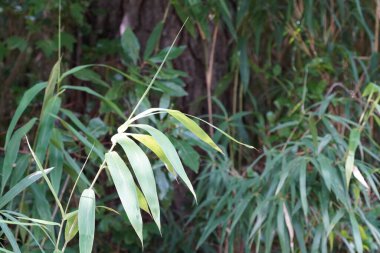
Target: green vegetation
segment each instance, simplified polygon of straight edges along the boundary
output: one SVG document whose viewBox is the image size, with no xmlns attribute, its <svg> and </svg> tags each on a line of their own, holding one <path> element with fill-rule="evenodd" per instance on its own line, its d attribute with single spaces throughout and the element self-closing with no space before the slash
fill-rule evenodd
<svg viewBox="0 0 380 253">
<path fill-rule="evenodd" d="M 3 1 L 0 6 L 0 78 L 0 252 L 127 252 L 262 252 L 378 252 L 380 248 L 379 140 L 380 112 L 379 58 L 380 2 L 351 0 L 313 1 L 248 0 L 168 1 L 162 8 L 162 1 L 95 1 L 91 0 L 55 1 L 28 0 L 24 1 Z"/>
</svg>

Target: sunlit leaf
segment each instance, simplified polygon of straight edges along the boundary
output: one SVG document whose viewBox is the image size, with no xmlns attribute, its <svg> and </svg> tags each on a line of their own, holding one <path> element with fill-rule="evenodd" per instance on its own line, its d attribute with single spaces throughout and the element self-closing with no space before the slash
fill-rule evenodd
<svg viewBox="0 0 380 253">
<path fill-rule="evenodd" d="M 139 184 L 147 202 L 153 217 L 160 231 L 161 230 L 160 221 L 160 210 L 157 193 L 155 181 L 152 168 L 148 158 L 140 147 L 132 140 L 125 134 L 117 134 L 112 137 L 112 142 L 120 144 L 124 150 L 130 163 Z"/>
<path fill-rule="evenodd" d="M 113 151 L 106 153 L 105 157 L 111 176 L 124 209 L 133 227 L 141 241 L 143 244 L 142 231 L 142 219 L 140 211 L 139 204 L 134 181 L 132 175 L 129 170 L 127 166 L 121 158 L 116 152 Z"/>
<path fill-rule="evenodd" d="M 91 253 L 93 245 L 95 229 L 95 210 L 96 204 L 94 191 L 91 189 L 87 189 L 83 191 L 80 199 L 78 211 L 78 218 L 79 240 L 79 247 L 81 253 Z"/>
</svg>

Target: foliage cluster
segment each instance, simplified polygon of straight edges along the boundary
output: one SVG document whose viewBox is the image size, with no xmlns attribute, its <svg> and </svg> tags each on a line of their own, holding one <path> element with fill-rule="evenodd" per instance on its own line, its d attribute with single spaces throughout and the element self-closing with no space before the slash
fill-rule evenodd
<svg viewBox="0 0 380 253">
<path fill-rule="evenodd" d="M 3 250 L 37 252 L 63 248 L 67 252 L 75 252 L 87 246 L 78 242 L 78 206 L 88 206 L 95 211 L 92 188 L 96 190 L 96 236 L 94 248 L 101 252 L 122 251 L 140 252 L 143 239 L 145 251 L 166 252 L 264 252 L 378 252 L 380 247 L 379 198 L 379 138 L 380 88 L 376 84 L 379 80 L 379 2 L 351 0 L 317 1 L 245 0 L 169 1 L 160 21 L 156 24 L 146 42 L 141 41 L 131 27 L 126 27 L 121 36 L 103 37 L 98 34 L 96 44 L 91 39 L 97 29 L 91 23 L 91 16 L 105 15 L 92 0 L 63 1 L 61 7 L 55 2 L 29 0 L 22 4 L 17 1 L 5 1 L 0 4 L 0 24 L 21 28 L 0 30 L 0 74 L 1 78 L 0 123 L 2 152 L 0 156 L 1 179 L 0 198 L 0 222 Z M 204 83 L 195 85 L 206 93 L 192 104 L 207 104 L 207 109 L 195 111 L 201 115 L 199 122 L 209 122 L 220 127 L 215 133 L 207 124 L 202 124 L 212 136 L 212 140 L 186 115 L 172 109 L 181 105 L 181 98 L 187 95 L 185 83 L 196 73 L 186 73 L 174 67 L 191 45 L 167 47 L 163 41 L 163 32 L 172 27 L 167 18 L 171 15 L 186 23 L 182 36 L 188 35 L 205 49 L 197 56 L 204 61 Z M 192 191 L 191 180 L 199 203 L 192 202 L 191 195 L 182 191 L 183 186 L 174 184 L 176 173 Z M 128 171 L 117 153 L 128 159 L 133 175 L 117 174 L 119 170 Z M 259 150 L 246 149 L 223 135 L 252 144 Z M 217 57 L 224 57 L 225 71 L 216 74 Z M 100 175 L 97 185 L 90 182 L 104 167 L 104 159 L 108 165 L 106 172 Z M 148 177 L 138 176 L 139 172 L 152 166 L 154 173 Z M 141 213 L 127 204 L 132 199 L 147 213 Z M 178 156 L 186 167 L 197 173 L 186 176 Z M 117 182 L 122 178 L 131 185 L 138 183 L 137 190 Z M 26 134 L 32 142 L 30 149 L 23 139 Z M 128 129 L 128 134 L 114 134 L 125 121 L 120 133 Z M 227 38 L 225 46 L 217 44 L 221 37 Z M 128 200 L 118 197 L 121 191 L 128 195 Z M 81 229 L 81 238 L 92 235 Z M 152 191 L 152 182 L 157 183 L 157 193 Z M 82 216 L 92 220 L 95 214 Z M 147 222 L 141 231 L 141 219 Z M 48 81 L 49 67 L 54 65 Z M 146 98 L 147 87 L 153 89 Z M 106 152 L 110 147 L 118 153 Z M 135 142 L 143 143 L 140 149 Z M 69 203 L 65 209 L 61 203 Z"/>
</svg>

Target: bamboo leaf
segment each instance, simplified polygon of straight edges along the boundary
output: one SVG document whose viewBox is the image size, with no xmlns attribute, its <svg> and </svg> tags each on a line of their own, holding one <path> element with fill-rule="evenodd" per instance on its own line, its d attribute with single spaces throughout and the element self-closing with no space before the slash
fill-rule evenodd
<svg viewBox="0 0 380 253">
<path fill-rule="evenodd" d="M 117 105 L 107 98 L 103 96 L 91 89 L 87 87 L 78 86 L 64 85 L 66 86 L 62 86 L 62 89 L 72 90 L 76 90 L 80 91 L 85 92 L 96 97 L 100 99 L 117 113 L 121 118 L 126 119 L 127 119 L 123 112 L 120 109 Z"/>
<path fill-rule="evenodd" d="M 17 243 L 17 241 L 11 230 L 9 228 L 6 223 L 1 222 L 4 221 L 0 215 L 0 226 L 8 241 L 10 243 L 13 250 L 13 252 L 17 253 L 21 253 L 21 251 Z"/>
<path fill-rule="evenodd" d="M 44 100 L 43 101 L 42 112 L 43 112 L 49 100 L 53 97 L 56 85 L 59 78 L 60 73 L 60 69 L 61 59 L 58 59 L 58 60 L 53 67 L 50 73 L 50 74 L 47 86 L 45 90 Z"/>
<path fill-rule="evenodd" d="M 137 195 L 139 206 L 139 207 L 147 213 L 151 215 L 148 205 L 147 201 L 144 196 L 140 189 L 139 189 L 137 185 L 135 185 L 135 187 Z"/>
<path fill-rule="evenodd" d="M 193 195 L 196 201 L 197 201 L 196 195 L 192 185 L 184 169 L 178 154 L 173 145 L 167 137 L 160 131 L 148 125 L 138 124 L 134 125 L 131 125 L 131 127 L 135 127 L 140 128 L 148 132 L 157 142 L 161 147 L 161 148 L 173 166 L 175 170 L 181 179 L 182 179 Z"/>
<path fill-rule="evenodd" d="M 290 239 L 290 246 L 293 253 L 294 247 L 294 229 L 292 223 L 291 218 L 288 211 L 285 203 L 283 201 L 283 210 L 285 219 L 285 223 L 287 227 Z"/>
<path fill-rule="evenodd" d="M 87 189 L 83 191 L 80 199 L 78 213 L 78 219 L 79 241 L 80 253 L 91 253 L 93 245 L 95 229 L 95 206 L 96 208 L 95 199 L 95 192 L 91 189 Z"/>
<path fill-rule="evenodd" d="M 300 166 L 300 192 L 302 208 L 304 213 L 304 216 L 307 217 L 308 211 L 307 193 L 306 180 L 306 169 L 307 165 L 304 159 Z"/>
<path fill-rule="evenodd" d="M 11 174 L 12 173 L 14 164 L 17 158 L 20 147 L 20 144 L 23 137 L 28 133 L 35 123 L 37 119 L 33 117 L 30 121 L 20 128 L 13 134 L 8 146 L 6 149 L 5 154 L 4 160 L 2 168 L 1 192 L 2 193 Z"/>
<path fill-rule="evenodd" d="M 152 168 L 148 158 L 140 147 L 125 134 L 117 134 L 112 137 L 112 142 L 113 144 L 117 143 L 121 145 L 125 152 L 138 181 L 149 207 L 152 214 L 153 218 L 161 232 L 160 219 L 160 210 L 157 192 Z"/>
<path fill-rule="evenodd" d="M 26 108 L 31 102 L 37 94 L 43 90 L 46 86 L 47 82 L 42 82 L 35 85 L 26 91 L 23 96 L 13 116 L 10 124 L 7 131 L 5 141 L 5 146 L 4 144 L 5 149 L 6 149 L 14 129 L 23 112 L 24 112 Z"/>
<path fill-rule="evenodd" d="M 12 200 L 21 192 L 26 188 L 39 179 L 43 176 L 43 173 L 47 174 L 54 168 L 48 168 L 50 169 L 45 169 L 44 172 L 40 171 L 35 172 L 26 177 L 14 186 L 0 198 L 0 209 L 2 208 Z"/>
<path fill-rule="evenodd" d="M 215 144 L 213 140 L 209 137 L 205 131 L 201 128 L 192 120 L 191 119 L 181 112 L 177 110 L 168 110 L 168 113 L 183 124 L 186 128 L 194 134 L 204 142 L 206 143 L 219 152 L 223 154 L 222 150 Z"/>
<path fill-rule="evenodd" d="M 353 212 L 349 212 L 349 214 L 351 225 L 354 241 L 356 249 L 358 253 L 362 253 L 363 251 L 363 246 L 362 239 L 361 237 L 358 223 Z"/>
<path fill-rule="evenodd" d="M 48 148 L 48 144 L 50 141 L 52 130 L 54 125 L 55 117 L 58 113 L 61 105 L 61 99 L 57 96 L 53 96 L 47 101 L 43 110 L 41 114 L 37 135 L 35 152 L 40 161 L 43 163 L 45 159 L 45 155 Z"/>
<path fill-rule="evenodd" d="M 78 222 L 78 211 L 75 211 L 68 214 L 67 215 L 65 229 L 65 241 L 66 243 L 72 240 L 78 232 L 79 231 Z"/>
<path fill-rule="evenodd" d="M 370 189 L 369 185 L 368 185 L 359 169 L 358 170 L 357 166 L 354 166 L 353 169 L 353 176 L 368 190 Z"/>
<path fill-rule="evenodd" d="M 132 175 L 129 170 L 127 166 L 121 158 L 116 152 L 113 151 L 106 153 L 105 158 L 112 178 L 116 188 L 118 194 L 124 209 L 133 227 L 137 234 L 140 239 L 141 243 L 143 243 L 142 230 L 142 219 L 139 206 L 135 185 Z"/>
<path fill-rule="evenodd" d="M 165 165 L 169 172 L 170 172 L 176 176 L 173 166 L 167 157 L 164 152 L 161 148 L 159 144 L 153 137 L 149 135 L 137 134 L 131 134 L 129 135 L 140 142 L 152 151 Z"/>
<path fill-rule="evenodd" d="M 355 153 L 360 141 L 360 129 L 356 128 L 355 128 L 351 130 L 349 140 L 348 153 L 345 164 L 346 183 L 346 187 L 348 187 L 350 181 L 354 166 Z"/>
<path fill-rule="evenodd" d="M 149 58 L 153 52 L 155 47 L 159 41 L 162 31 L 164 23 L 163 21 L 160 21 L 154 28 L 147 41 L 145 49 L 143 56 L 145 60 Z"/>
</svg>

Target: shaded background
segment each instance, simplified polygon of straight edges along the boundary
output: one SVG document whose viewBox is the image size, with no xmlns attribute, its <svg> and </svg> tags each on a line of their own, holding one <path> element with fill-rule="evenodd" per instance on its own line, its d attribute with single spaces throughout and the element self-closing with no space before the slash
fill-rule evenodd
<svg viewBox="0 0 380 253">
<path fill-rule="evenodd" d="M 343 205 L 330 190 L 309 198 L 314 217 L 304 220 L 298 193 L 299 178 L 298 171 L 286 184 L 288 191 L 264 208 L 257 203 L 274 195 L 274 189 L 283 174 L 275 174 L 287 166 L 294 166 L 290 159 L 314 154 L 317 160 L 325 146 L 331 149 L 324 154 L 338 171 L 341 165 L 334 162 L 345 156 L 351 123 L 357 121 L 364 107 L 361 94 L 368 82 L 378 82 L 379 20 L 378 1 L 332 0 L 242 0 L 220 1 L 180 0 L 164 1 L 153 0 L 109 1 L 75 0 L 62 2 L 62 68 L 67 70 L 79 65 L 101 63 L 117 67 L 134 78 L 128 80 L 104 68 L 94 67 L 92 73 L 86 72 L 67 79 L 66 84 L 91 88 L 117 104 L 127 116 L 142 93 L 143 87 L 132 80 L 148 83 L 162 59 L 161 49 L 170 45 L 187 17 L 188 21 L 166 66 L 167 75 L 160 77 L 158 87 L 143 104 L 144 108 L 160 106 L 172 107 L 212 122 L 238 139 L 256 146 L 258 150 L 253 151 L 231 143 L 216 132 L 214 137 L 227 153 L 227 157 L 219 157 L 203 148 L 196 147 L 198 143 L 181 136 L 182 132 L 172 122 L 161 119 L 162 128 L 188 145 L 180 153 L 200 196 L 200 204 L 195 206 L 184 185 L 174 183 L 163 171 L 157 175 L 162 204 L 164 225 L 162 238 L 147 216 L 143 219 L 149 221 L 144 228 L 146 244 L 145 252 L 214 252 L 261 252 L 257 245 L 262 245 L 269 252 L 276 252 L 289 244 L 290 236 L 282 234 L 286 229 L 278 213 L 282 213 L 282 201 L 287 201 L 295 223 L 298 249 L 305 253 L 303 246 L 317 251 L 329 247 L 335 252 L 345 252 L 348 242 L 353 242 L 349 219 L 343 219 L 332 237 L 338 242 L 317 242 L 313 239 L 319 230 L 313 228 L 327 211 L 329 222 Z M 37 0 L 13 1 L 0 0 L 0 143 L 3 143 L 8 125 L 24 92 L 34 84 L 47 79 L 58 54 L 58 2 Z M 61 106 L 71 111 L 88 127 L 94 129 L 94 134 L 104 146 L 109 146 L 108 138 L 122 121 L 102 101 L 87 93 L 67 90 Z M 122 217 L 101 212 L 97 221 L 96 252 L 141 252 L 137 238 Z M 75 139 L 64 141 L 68 151 L 77 163 L 83 162 L 88 150 Z M 319 160 L 314 164 L 308 164 L 308 193 L 323 185 L 323 176 L 317 176 Z M 114 190 L 103 174 L 99 191 L 109 195 L 104 201 L 117 209 L 121 206 L 115 201 Z M 373 119 L 366 130 L 369 137 L 365 141 L 375 154 L 378 149 L 378 128 Z M 375 192 L 359 208 L 369 211 L 377 230 L 377 206 L 371 201 L 379 195 Z M 37 98 L 19 123 L 39 114 L 42 100 Z M 309 133 L 313 119 L 317 122 L 315 139 L 321 144 L 313 150 Z M 124 28 L 129 28 L 137 38 L 139 47 L 130 43 L 134 38 L 121 39 Z M 267 222 L 258 223 L 254 212 L 265 213 L 272 209 L 280 211 L 263 219 Z M 379 248 L 372 237 L 362 239 L 368 250 L 375 252 Z M 148 58 L 143 55 L 153 34 L 159 35 Z M 368 163 L 378 166 L 378 156 L 363 155 Z M 335 128 L 334 133 L 323 120 L 324 114 Z M 321 196 L 333 195 L 324 208 Z M 155 33 L 155 28 L 161 21 L 163 25 L 162 33 Z M 377 186 L 377 173 L 367 170 Z M 75 239 L 68 250 L 74 252 L 77 246 Z M 52 216 L 31 208 L 33 214 Z M 90 175 L 96 168 L 96 159 L 90 167 Z M 360 229 L 368 231 L 363 218 Z M 261 234 L 253 228 L 255 224 L 263 229 Z M 296 142 L 309 141 L 304 147 Z M 27 152 L 25 145 L 21 145 L 21 152 Z M 376 208 L 366 208 L 370 201 Z M 343 118 L 334 121 L 330 115 Z M 265 241 L 272 241 L 274 245 L 267 245 Z M 43 202 L 52 201 L 45 196 Z M 277 231 L 272 236 L 269 230 Z M 350 121 L 345 125 L 343 119 Z"/>
</svg>

